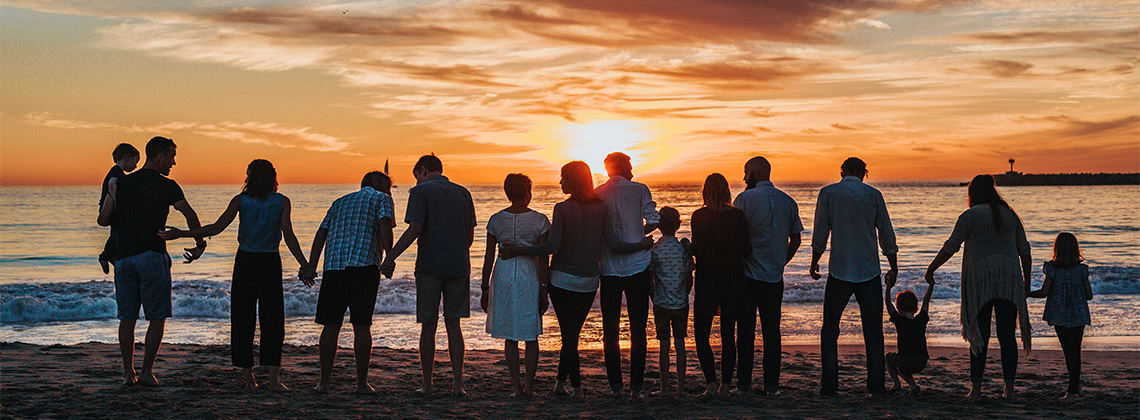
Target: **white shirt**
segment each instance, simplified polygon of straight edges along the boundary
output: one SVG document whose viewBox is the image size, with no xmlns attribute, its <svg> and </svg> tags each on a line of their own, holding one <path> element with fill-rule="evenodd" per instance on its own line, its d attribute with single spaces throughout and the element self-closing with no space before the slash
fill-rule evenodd
<svg viewBox="0 0 1140 420">
<path fill-rule="evenodd" d="M 827 247 L 828 235 L 832 234 L 828 271 L 830 276 L 840 280 L 859 283 L 869 281 L 882 274 L 877 252 L 881 244 L 883 255 L 896 254 L 898 250 L 890 220 L 882 194 L 876 189 L 862 182 L 860 178 L 846 175 L 840 182 L 824 187 L 819 193 L 813 226 L 812 247 L 814 251 L 823 252 Z"/>
<path fill-rule="evenodd" d="M 606 203 L 608 210 L 608 222 L 612 227 L 616 242 L 627 243 L 640 242 L 645 235 L 644 228 L 645 224 L 655 224 L 659 222 L 660 216 L 656 209 L 656 205 L 647 186 L 620 176 L 613 176 L 605 183 L 597 188 L 596 192 Z M 650 250 L 641 250 L 628 254 L 616 254 L 607 249 L 602 258 L 602 276 L 631 276 L 648 270 L 651 259 Z"/>
<path fill-rule="evenodd" d="M 785 193 L 774 187 L 772 181 L 757 182 L 754 188 L 744 191 L 736 197 L 733 206 L 743 211 L 748 225 L 748 231 L 752 252 L 745 265 L 745 274 L 749 279 L 771 283 L 777 283 L 783 280 L 783 274 L 787 256 L 788 237 L 803 231 L 797 203 Z"/>
</svg>

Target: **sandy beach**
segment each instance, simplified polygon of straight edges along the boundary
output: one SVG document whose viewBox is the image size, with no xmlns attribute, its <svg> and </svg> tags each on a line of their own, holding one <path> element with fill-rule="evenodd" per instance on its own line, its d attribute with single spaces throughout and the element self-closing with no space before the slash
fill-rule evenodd
<svg viewBox="0 0 1140 420">
<path fill-rule="evenodd" d="M 778 397 L 754 396 L 704 400 L 697 397 L 703 382 L 692 356 L 686 397 L 659 397 L 614 399 L 600 394 L 606 386 L 601 351 L 592 350 L 583 352 L 586 399 L 545 396 L 553 386 L 557 353 L 546 348 L 541 355 L 538 382 L 541 397 L 511 399 L 508 379 L 500 351 L 467 351 L 467 397 L 437 395 L 429 398 L 415 395 L 420 369 L 415 350 L 374 349 L 370 382 L 379 390 L 376 396 L 351 395 L 352 375 L 351 351 L 341 348 L 334 373 L 335 390 L 324 396 L 306 391 L 315 383 L 318 372 L 316 348 L 286 346 L 284 381 L 294 390 L 283 394 L 238 389 L 227 346 L 164 345 L 155 371 L 164 384 L 162 388 L 121 387 L 117 346 L 92 342 L 74 346 L 41 346 L 16 343 L 0 344 L 1 415 L 21 418 L 142 416 L 168 418 L 293 417 L 453 417 L 476 418 L 537 417 L 650 417 L 673 418 L 708 417 L 927 417 L 1112 417 L 1135 418 L 1140 398 L 1140 351 L 1084 351 L 1084 397 L 1077 401 L 1059 401 L 1065 376 L 1061 352 L 1051 350 L 1037 351 L 1019 364 L 1017 398 L 1000 400 L 1000 367 L 991 355 L 985 399 L 973 403 L 963 400 L 968 381 L 968 360 L 965 348 L 930 347 L 931 362 L 919 380 L 925 391 L 921 396 L 893 395 L 871 399 L 864 395 L 864 372 L 861 346 L 841 345 L 840 396 L 822 399 L 816 395 L 819 367 L 817 346 L 785 346 L 783 379 L 784 394 Z M 444 352 L 437 356 L 436 385 L 441 388 L 450 382 L 450 367 Z M 655 365 L 655 350 L 651 350 L 647 381 L 655 389 L 659 375 Z"/>
</svg>

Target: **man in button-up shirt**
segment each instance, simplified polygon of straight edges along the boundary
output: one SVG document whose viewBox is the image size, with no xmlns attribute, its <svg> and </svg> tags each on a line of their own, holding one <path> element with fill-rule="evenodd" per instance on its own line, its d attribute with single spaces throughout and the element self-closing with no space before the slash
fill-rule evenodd
<svg viewBox="0 0 1140 420">
<path fill-rule="evenodd" d="M 756 156 L 745 164 L 745 179 L 748 189 L 736 197 L 733 206 L 744 212 L 752 251 L 746 262 L 745 273 L 748 287 L 747 306 L 737 321 L 739 330 L 737 342 L 739 375 L 738 388 L 745 392 L 750 390 L 754 353 L 756 316 L 759 311 L 762 332 L 763 346 L 764 390 L 769 396 L 778 394 L 781 357 L 781 339 L 780 322 L 784 286 L 783 277 L 784 267 L 792 258 L 800 246 L 803 227 L 800 219 L 798 206 L 792 198 L 774 186 L 770 179 L 772 166 L 764 157 Z"/>
<path fill-rule="evenodd" d="M 374 393 L 367 380 L 372 341 L 370 330 L 380 274 L 378 266 L 382 253 L 392 249 L 393 201 L 387 192 L 391 185 L 388 176 L 380 172 L 370 172 L 361 180 L 361 189 L 336 200 L 330 207 L 315 236 L 310 257 L 311 269 L 301 274 L 308 283 L 316 274 L 315 269 L 323 250 L 326 258 L 317 303 L 316 322 L 323 326 L 319 344 L 321 375 L 315 391 L 324 393 L 328 390 L 331 372 L 337 350 L 338 338 L 346 309 L 350 310 L 350 321 L 353 326 L 357 382 L 356 389 L 358 393 Z"/>
<path fill-rule="evenodd" d="M 622 254 L 609 249 L 602 257 L 601 304 L 603 320 L 604 357 L 610 386 L 614 394 L 620 394 L 623 386 L 619 340 L 620 318 L 622 293 L 625 294 L 631 340 L 631 360 L 630 387 L 635 396 L 642 393 L 647 350 L 646 327 L 649 307 L 650 275 L 648 270 L 651 259 L 651 251 L 644 249 L 632 253 Z M 616 151 L 605 158 L 605 166 L 611 179 L 596 189 L 597 194 L 605 201 L 608 209 L 608 220 L 619 243 L 637 243 L 647 234 L 656 229 L 660 218 L 648 187 L 644 184 L 632 181 L 632 167 L 629 156 Z"/>
<path fill-rule="evenodd" d="M 825 288 L 823 325 L 821 331 L 822 376 L 820 393 L 825 396 L 834 395 L 838 387 L 837 341 L 839 333 L 839 322 L 850 297 L 854 295 L 859 305 L 867 357 L 867 388 L 871 394 L 885 393 L 884 342 L 882 327 L 883 302 L 881 298 L 882 278 L 878 250 L 880 245 L 891 266 L 886 275 L 889 284 L 897 277 L 897 247 L 893 230 L 882 194 L 876 189 L 862 182 L 867 172 L 866 165 L 862 160 L 853 157 L 847 159 L 841 166 L 842 181 L 822 188 L 817 201 L 812 241 L 813 256 L 810 271 L 812 278 L 819 279 L 819 261 L 827 247 L 829 233 L 832 244 L 828 268 L 829 273 Z"/>
</svg>

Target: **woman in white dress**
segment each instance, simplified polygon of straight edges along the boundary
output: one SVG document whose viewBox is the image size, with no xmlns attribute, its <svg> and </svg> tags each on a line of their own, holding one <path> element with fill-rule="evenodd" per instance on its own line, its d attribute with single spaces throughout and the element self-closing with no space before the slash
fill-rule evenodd
<svg viewBox="0 0 1140 420">
<path fill-rule="evenodd" d="M 520 246 L 532 246 L 543 242 L 550 228 L 550 223 L 546 216 L 529 208 L 532 184 L 529 178 L 521 174 L 509 174 L 504 181 L 504 190 L 512 205 L 493 215 L 488 222 L 485 257 L 482 274 L 482 286 L 481 307 L 487 314 L 487 331 L 492 337 L 505 340 L 505 351 L 508 368 L 515 391 L 513 396 L 534 396 L 534 381 L 538 357 L 537 337 L 542 331 L 542 315 L 547 309 L 545 284 L 550 281 L 547 256 L 523 258 L 496 259 L 496 250 L 499 243 Z M 526 342 L 526 381 L 524 387 L 520 381 L 518 341 Z"/>
</svg>

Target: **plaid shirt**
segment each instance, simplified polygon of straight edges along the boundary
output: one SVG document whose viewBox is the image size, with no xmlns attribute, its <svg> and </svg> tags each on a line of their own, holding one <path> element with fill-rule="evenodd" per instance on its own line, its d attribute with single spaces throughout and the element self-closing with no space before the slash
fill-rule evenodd
<svg viewBox="0 0 1140 420">
<path fill-rule="evenodd" d="M 379 264 L 381 253 L 380 244 L 374 240 L 382 219 L 394 220 L 393 200 L 389 195 L 369 187 L 362 187 L 359 191 L 348 194 L 336 200 L 329 209 L 320 226 L 328 231 L 326 241 L 324 271 L 342 270 L 348 267 L 362 267 Z"/>
</svg>

